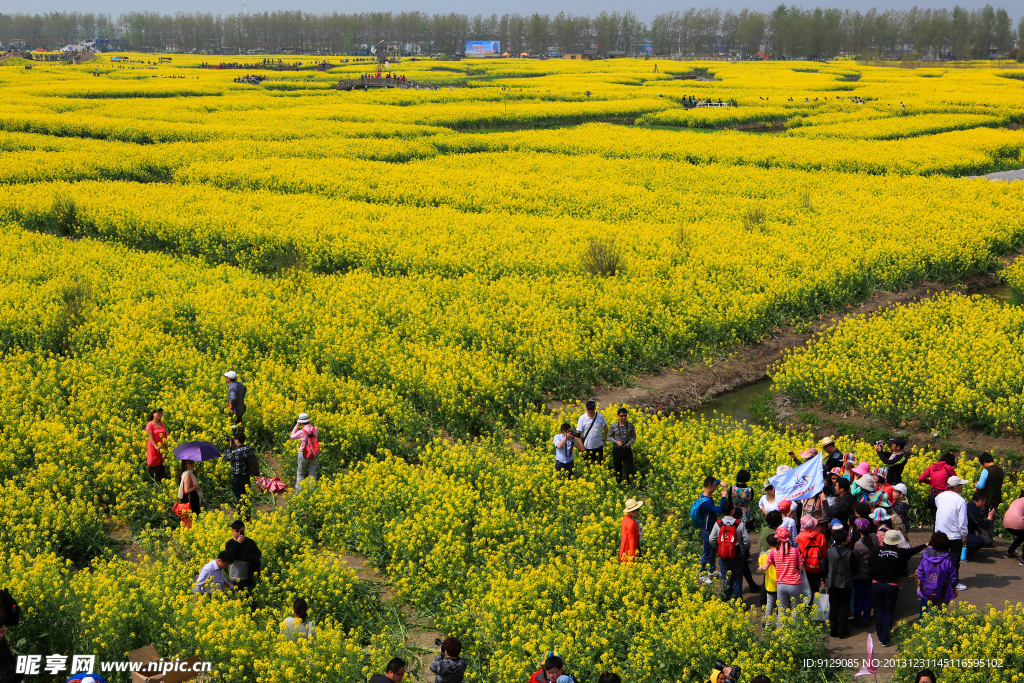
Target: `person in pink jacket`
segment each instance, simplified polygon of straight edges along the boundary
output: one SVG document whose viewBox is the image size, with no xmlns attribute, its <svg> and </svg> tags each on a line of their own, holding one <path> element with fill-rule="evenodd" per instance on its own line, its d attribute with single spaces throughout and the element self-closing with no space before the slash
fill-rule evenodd
<svg viewBox="0 0 1024 683">
<path fill-rule="evenodd" d="M 934 463 L 919 475 L 919 482 L 930 484 L 933 495 L 948 490 L 947 482 L 949 477 L 955 475 L 955 456 L 951 453 L 947 453 L 942 455 L 938 461 Z"/>
<path fill-rule="evenodd" d="M 316 427 L 312 425 L 310 416 L 303 412 L 298 417 L 289 438 L 291 440 L 299 440 L 296 483 L 295 490 L 296 494 L 301 493 L 301 482 L 307 476 L 315 482 L 317 478 L 318 454 L 311 458 L 306 457 L 309 441 L 311 437 L 318 439 L 318 432 Z"/>
<path fill-rule="evenodd" d="M 1005 530 L 1014 536 L 1014 540 L 1003 556 L 1005 558 L 1011 558 L 1015 557 L 1015 550 L 1024 540 L 1024 491 L 1021 492 L 1017 499 L 1010 503 L 1004 516 L 1003 522 Z M 1024 556 L 1021 560 L 1021 565 L 1024 565 Z"/>
<path fill-rule="evenodd" d="M 919 482 L 928 483 L 931 488 L 931 498 L 929 501 L 929 508 L 934 509 L 934 497 L 940 493 L 948 490 L 947 482 L 950 476 L 955 475 L 956 456 L 951 453 L 946 453 L 941 456 L 939 460 L 933 464 L 919 475 Z"/>
</svg>

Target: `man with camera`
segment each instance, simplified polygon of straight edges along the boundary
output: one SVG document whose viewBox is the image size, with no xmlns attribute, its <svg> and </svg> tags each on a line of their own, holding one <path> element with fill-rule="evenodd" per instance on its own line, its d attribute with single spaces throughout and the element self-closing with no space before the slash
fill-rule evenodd
<svg viewBox="0 0 1024 683">
<path fill-rule="evenodd" d="M 715 662 L 712 673 L 709 680 L 712 683 L 735 683 L 739 680 L 742 673 L 741 667 L 733 665 L 726 665 L 720 660 Z"/>
<path fill-rule="evenodd" d="M 583 444 L 578 433 L 574 431 L 569 423 L 562 423 L 559 434 L 554 436 L 553 441 L 556 449 L 555 466 L 556 473 L 563 470 L 567 472 L 569 480 L 573 477 L 574 463 L 574 449 L 583 452 Z"/>
<path fill-rule="evenodd" d="M 887 483 L 891 485 L 902 483 L 902 473 L 908 461 L 907 455 L 904 450 L 907 445 L 907 440 L 903 437 L 893 437 L 889 441 L 891 451 L 883 451 L 884 441 L 880 440 L 875 442 L 874 448 L 881 462 L 887 467 L 886 478 Z"/>
<path fill-rule="evenodd" d="M 588 400 L 585 406 L 587 411 L 579 417 L 575 430 L 582 435 L 584 455 L 589 461 L 597 463 L 604 463 L 604 444 L 608 434 L 608 425 L 603 415 L 596 411 L 596 404 L 594 400 Z"/>
<path fill-rule="evenodd" d="M 440 647 L 439 653 L 434 661 L 430 665 L 430 671 L 435 674 L 435 683 L 462 683 L 467 666 L 466 660 L 460 657 L 462 647 L 459 638 L 449 637 L 442 641 L 436 638 L 434 643 Z"/>
</svg>

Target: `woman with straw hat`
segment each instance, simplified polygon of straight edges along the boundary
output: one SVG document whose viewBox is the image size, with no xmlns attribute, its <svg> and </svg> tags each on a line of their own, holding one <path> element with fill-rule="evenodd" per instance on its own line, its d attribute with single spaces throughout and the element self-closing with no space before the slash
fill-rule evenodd
<svg viewBox="0 0 1024 683">
<path fill-rule="evenodd" d="M 310 416 L 302 412 L 298 417 L 289 438 L 291 440 L 299 440 L 296 485 L 295 490 L 296 494 L 301 493 L 301 482 L 306 476 L 316 482 L 317 473 L 319 450 L 318 430 L 311 422 Z"/>
<path fill-rule="evenodd" d="M 631 562 L 635 560 L 643 535 L 643 529 L 636 520 L 639 510 L 643 506 L 643 502 L 631 498 L 626 502 L 622 524 L 622 535 L 619 558 L 621 562 Z"/>
</svg>

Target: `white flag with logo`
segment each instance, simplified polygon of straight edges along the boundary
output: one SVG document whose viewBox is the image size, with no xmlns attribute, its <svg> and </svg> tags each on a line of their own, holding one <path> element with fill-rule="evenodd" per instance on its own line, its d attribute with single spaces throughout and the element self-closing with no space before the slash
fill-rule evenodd
<svg viewBox="0 0 1024 683">
<path fill-rule="evenodd" d="M 824 480 L 822 464 L 818 457 L 813 457 L 803 464 L 784 473 L 772 477 L 768 479 L 775 489 L 776 500 L 785 500 L 798 501 L 812 498 L 824 489 Z"/>
</svg>

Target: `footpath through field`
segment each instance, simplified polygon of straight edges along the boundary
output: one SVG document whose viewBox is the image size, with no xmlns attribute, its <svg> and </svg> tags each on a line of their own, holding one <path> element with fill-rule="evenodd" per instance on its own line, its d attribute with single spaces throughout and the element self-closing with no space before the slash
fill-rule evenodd
<svg viewBox="0 0 1024 683">
<path fill-rule="evenodd" d="M 1005 559 L 1000 556 L 1010 546 L 1008 541 L 997 538 L 994 548 L 982 548 L 966 563 L 961 564 L 959 580 L 968 587 L 954 602 L 968 602 L 984 613 L 989 605 L 1002 610 L 1006 601 L 1019 601 L 1024 587 L 1024 570 L 1015 559 Z M 894 630 L 893 644 L 887 648 L 878 643 L 873 620 L 869 627 L 851 627 L 850 636 L 845 639 L 828 638 L 826 658 L 863 661 L 866 657 L 867 634 L 872 634 L 876 657 L 880 662 L 877 681 L 890 681 L 895 671 L 880 666 L 886 659 L 898 656 L 897 642 L 909 631 L 909 627 L 919 618 L 919 599 L 916 594 L 916 581 L 912 578 L 904 578 L 901 583 L 899 599 L 896 611 L 897 626 Z M 908 541 L 914 546 L 928 543 L 932 529 L 918 528 L 908 534 Z M 758 609 L 759 595 L 745 595 L 743 600 L 746 605 Z M 758 536 L 751 535 L 751 554 L 754 558 L 760 550 Z M 909 574 L 914 574 L 922 554 L 918 554 L 908 562 Z M 848 670 L 849 680 L 853 681 L 853 674 L 857 671 L 856 667 Z M 755 569 L 754 576 L 759 585 L 763 578 Z"/>
</svg>

